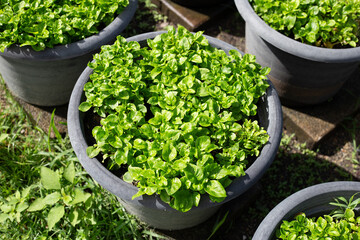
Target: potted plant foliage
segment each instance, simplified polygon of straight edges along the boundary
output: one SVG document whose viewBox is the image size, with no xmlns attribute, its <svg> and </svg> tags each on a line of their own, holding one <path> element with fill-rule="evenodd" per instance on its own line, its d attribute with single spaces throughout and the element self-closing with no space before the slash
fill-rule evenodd
<svg viewBox="0 0 360 240">
<path fill-rule="evenodd" d="M 52 106 L 66 104 L 69 100 L 72 89 L 78 77 L 91 59 L 93 54 L 100 50 L 101 45 L 112 43 L 118 34 L 122 32 L 131 20 L 137 7 L 137 0 L 113 0 L 109 1 L 89 0 L 76 1 L 70 0 L 54 1 L 48 0 L 40 1 L 9 1 L 2 1 L 2 9 L 0 13 L 0 72 L 9 90 L 16 96 L 29 103 L 42 106 Z"/>
<path fill-rule="evenodd" d="M 268 77 L 274 84 L 283 104 L 296 105 L 317 104 L 327 100 L 336 94 L 346 80 L 350 78 L 359 65 L 360 59 L 360 30 L 360 2 L 355 0 L 328 1 L 324 0 L 299 0 L 283 1 L 261 0 L 235 0 L 238 10 L 246 23 L 246 51 L 257 56 L 257 60 L 261 65 L 269 66 L 272 70 Z"/>
<path fill-rule="evenodd" d="M 217 39 L 205 36 L 200 32 L 193 34 L 180 25 L 177 30 L 170 28 L 168 32 L 153 32 L 139 35 L 126 39 L 119 37 L 113 45 L 104 46 L 100 52 L 83 72 L 75 86 L 70 99 L 68 111 L 68 131 L 72 146 L 81 163 L 88 173 L 101 185 L 117 196 L 127 210 L 149 225 L 162 229 L 182 229 L 201 223 L 214 214 L 221 204 L 239 196 L 257 182 L 272 162 L 278 149 L 282 130 L 282 117 L 281 106 L 275 90 L 267 79 L 268 68 L 261 68 L 252 55 L 242 55 L 236 48 Z"/>
<path fill-rule="evenodd" d="M 359 213 L 360 205 L 360 182 L 343 181 L 318 184 L 304 189 L 295 193 L 284 200 L 280 203 L 266 216 L 257 229 L 253 237 L 254 240 L 289 239 L 358 239 L 360 236 L 360 217 Z"/>
</svg>

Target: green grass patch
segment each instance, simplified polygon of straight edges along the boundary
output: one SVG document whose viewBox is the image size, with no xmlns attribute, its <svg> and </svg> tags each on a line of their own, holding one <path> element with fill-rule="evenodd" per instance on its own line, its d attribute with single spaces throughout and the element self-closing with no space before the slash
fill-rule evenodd
<svg viewBox="0 0 360 240">
<path fill-rule="evenodd" d="M 47 133 L 32 125 L 23 109 L 6 92 L 8 103 L 1 107 L 0 116 L 0 186 L 0 239 L 157 239 L 158 235 L 138 222 L 133 216 L 126 214 L 123 208 L 114 196 L 102 188 L 88 176 L 79 163 L 71 147 L 69 137 L 51 139 Z M 4 88 L 3 82 L 0 87 Z"/>
</svg>

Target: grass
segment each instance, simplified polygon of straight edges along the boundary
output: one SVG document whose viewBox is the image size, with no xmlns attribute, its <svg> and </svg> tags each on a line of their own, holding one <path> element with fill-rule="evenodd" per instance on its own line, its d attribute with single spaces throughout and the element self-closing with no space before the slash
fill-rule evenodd
<svg viewBox="0 0 360 240">
<path fill-rule="evenodd" d="M 351 156 L 349 160 L 353 163 L 355 164 L 359 164 L 360 162 L 360 144 L 357 139 L 357 132 L 359 132 L 360 130 L 360 120 L 359 120 L 355 118 L 350 118 L 346 120 L 348 120 L 348 124 L 347 125 L 343 124 L 343 128 L 347 131 L 351 138 L 352 149 Z"/>
<path fill-rule="evenodd" d="M 103 189 L 84 172 L 77 159 L 70 145 L 68 137 L 51 139 L 47 133 L 32 125 L 23 109 L 12 99 L 10 95 L 6 92 L 8 104 L 1 106 L 0 117 L 0 187 L 0 239 L 157 239 L 157 234 L 150 229 L 138 223 L 135 218 L 127 214 L 114 196 Z M 38 198 L 43 197 L 55 191 L 45 189 L 41 181 L 40 168 L 45 167 L 60 173 L 72 162 L 74 163 L 76 176 L 73 184 L 62 180 L 62 200 L 47 206 L 42 210 L 31 212 L 27 210 L 22 210 L 23 206 L 30 205 Z M 65 214 L 50 231 L 48 225 L 48 215 L 52 206 L 65 206 Z M 72 189 L 79 188 L 92 195 L 86 203 L 73 205 L 65 201 L 67 196 L 74 198 Z M 74 210 L 83 213 L 78 223 L 73 225 L 73 216 Z M 31 188 L 27 196 L 23 193 L 23 189 Z M 83 207 L 88 212 L 80 211 Z"/>
<path fill-rule="evenodd" d="M 8 103 L 0 107 L 0 235 L 0 239 L 131 239 L 159 239 L 160 235 L 140 223 L 132 216 L 127 214 L 116 198 L 105 190 L 90 178 L 80 165 L 71 147 L 68 136 L 62 137 L 57 131 L 53 124 L 49 124 L 51 128 L 47 133 L 31 123 L 23 109 L 12 98 L 10 94 L 5 92 Z M 74 184 L 62 179 L 61 184 L 61 190 L 57 190 L 62 196 L 56 203 L 47 205 L 41 210 L 30 212 L 29 207 L 37 200 L 57 191 L 45 189 L 41 181 L 40 171 L 41 167 L 46 167 L 55 172 L 60 176 L 70 162 L 74 163 L 76 175 Z M 139 0 L 139 7 L 133 20 L 123 34 L 127 37 L 141 33 L 155 30 L 155 24 L 159 19 L 166 22 L 166 18 L 156 12 L 155 7 L 150 0 Z M 49 230 L 50 209 L 63 205 L 65 211 L 64 215 L 58 220 L 53 228 Z M 74 188 L 82 189 L 84 193 L 92 194 L 90 198 L 85 202 L 72 205 L 70 199 L 75 197 Z M 55 140 L 49 137 L 52 130 L 55 134 Z M 28 195 L 23 194 L 26 188 L 31 189 Z M 74 212 L 78 215 L 78 220 L 74 222 Z M 1 81 L 0 91 L 5 84 Z M 147 21 L 140 21 L 140 19 L 147 19 Z"/>
</svg>

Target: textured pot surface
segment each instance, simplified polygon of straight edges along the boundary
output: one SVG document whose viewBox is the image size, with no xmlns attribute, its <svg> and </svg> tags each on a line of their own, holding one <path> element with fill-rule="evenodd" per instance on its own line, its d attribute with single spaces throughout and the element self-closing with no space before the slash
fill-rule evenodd
<svg viewBox="0 0 360 240">
<path fill-rule="evenodd" d="M 357 192 L 360 192 L 360 182 L 344 181 L 337 182 L 332 182 L 319 184 L 306 188 L 295 193 L 284 200 L 280 203 L 272 210 L 269 213 L 261 223 L 257 229 L 252 239 L 255 240 L 270 240 L 275 236 L 276 230 L 281 224 L 283 220 L 292 220 L 299 212 L 303 212 L 308 216 L 315 216 L 321 214 L 328 214 L 336 207 L 329 204 L 330 202 L 334 202 L 334 198 L 341 197 L 348 199 Z"/>
<path fill-rule="evenodd" d="M 258 112 L 260 124 L 266 129 L 270 137 L 269 141 L 263 148 L 259 156 L 256 160 L 246 171 L 246 175 L 240 178 L 234 180 L 232 184 L 226 188 L 228 197 L 221 203 L 212 203 L 207 195 L 202 196 L 199 206 L 193 208 L 187 213 L 178 212 L 165 203 L 161 201 L 159 197 L 143 195 L 132 200 L 132 196 L 137 193 L 138 189 L 134 186 L 125 182 L 105 168 L 97 158 L 90 159 L 85 152 L 88 144 L 84 136 L 83 120 L 84 114 L 79 112 L 78 107 L 84 99 L 83 88 L 93 70 L 87 67 L 82 74 L 76 84 L 70 99 L 68 111 L 68 130 L 72 146 L 79 160 L 87 172 L 101 185 L 119 198 L 129 212 L 138 216 L 141 220 L 154 227 L 164 229 L 182 229 L 194 226 L 204 221 L 214 213 L 216 212 L 220 205 L 239 196 L 255 184 L 265 172 L 272 162 L 276 154 L 280 142 L 282 130 L 282 115 L 280 102 L 276 92 L 272 84 L 268 89 L 266 95 L 259 100 L 259 107 Z M 206 36 L 212 46 L 222 49 L 226 52 L 236 48 L 224 42 L 214 38 Z M 143 46 L 147 39 L 152 38 L 163 32 L 153 32 L 135 36 L 126 40 L 131 41 L 138 41 Z"/>
<path fill-rule="evenodd" d="M 360 47 L 343 49 L 330 49 L 313 46 L 296 41 L 276 31 L 269 26 L 256 14 L 247 0 L 234 0 L 239 11 L 246 23 L 246 51 L 257 56 L 257 60 L 261 65 L 270 67 L 272 69 L 269 75 L 270 79 L 274 84 L 280 97 L 286 105 L 294 105 L 315 104 L 323 102 L 335 95 L 341 88 L 344 83 L 356 69 L 360 62 Z"/>
<path fill-rule="evenodd" d="M 121 32 L 126 28 L 133 16 L 137 7 L 137 0 L 130 0 L 128 5 L 120 15 L 116 17 L 114 21 L 97 34 L 71 44 L 57 46 L 51 49 L 46 49 L 42 51 L 35 51 L 30 47 L 24 47 L 12 46 L 4 50 L 4 53 L 0 53 L 0 72 L 9 90 L 17 97 L 29 103 L 41 106 L 53 106 L 66 104 L 69 100 L 73 87 L 81 73 L 92 58 L 94 53 L 99 52 L 102 45 L 112 43 Z"/>
</svg>

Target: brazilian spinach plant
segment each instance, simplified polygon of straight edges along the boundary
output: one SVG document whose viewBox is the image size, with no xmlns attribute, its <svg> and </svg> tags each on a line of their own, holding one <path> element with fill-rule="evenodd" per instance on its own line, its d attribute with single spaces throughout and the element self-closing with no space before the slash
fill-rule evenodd
<svg viewBox="0 0 360 240">
<path fill-rule="evenodd" d="M 92 35 L 98 33 L 100 29 L 113 21 L 114 17 L 118 14 L 129 4 L 128 0 L 2 0 L 0 12 L 0 51 L 3 52 L 5 48 L 15 44 L 22 46 L 30 46 L 35 50 L 39 51 L 48 47 L 51 48 L 56 45 L 72 43 Z"/>
<path fill-rule="evenodd" d="M 208 40 L 199 32 L 192 34 L 183 27 L 179 25 L 177 31 L 173 28 L 151 40 L 147 40 L 147 46 L 141 47 L 138 42 L 127 42 L 121 35 L 113 45 L 103 46 L 101 52 L 94 56 L 94 61 L 88 65 L 94 70 L 84 88 L 86 100 L 80 104 L 79 109 L 84 112 L 91 109 L 101 117 L 100 125 L 93 127 L 92 133 L 96 143 L 87 149 L 88 157 L 95 157 L 100 153 L 104 159 L 109 159 L 111 170 L 127 165 L 127 170 L 123 177 L 125 181 L 135 184 L 140 190 L 132 198 L 144 195 L 159 194 L 162 200 L 177 210 L 185 212 L 199 204 L 201 194 L 208 193 L 212 201 L 217 202 L 222 201 L 226 196 L 225 188 L 231 183 L 233 178 L 243 176 L 249 157 L 258 155 L 262 147 L 268 140 L 268 135 L 253 117 L 257 114 L 257 102 L 269 86 L 266 80 L 270 68 L 263 68 L 255 62 L 255 56 L 247 55 L 242 56 L 238 51 L 231 50 L 228 55 L 222 50 L 210 46 Z"/>
<path fill-rule="evenodd" d="M 304 213 L 298 214 L 292 222 L 284 221 L 276 233 L 278 239 L 294 240 L 297 239 L 305 239 L 344 240 L 351 240 L 360 239 L 360 214 L 355 212 L 360 210 L 356 209 L 360 203 L 360 197 L 354 200 L 355 194 L 348 201 L 343 197 L 336 198 L 334 203 L 329 203 L 338 207 L 331 214 L 318 217 L 308 218 Z"/>
<path fill-rule="evenodd" d="M 262 0 L 249 0 L 257 14 L 272 28 L 288 36 L 307 44 L 329 48 L 341 46 L 348 47 L 356 47 L 360 37 L 360 0 L 294 0 L 284 1 Z"/>
</svg>

